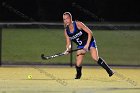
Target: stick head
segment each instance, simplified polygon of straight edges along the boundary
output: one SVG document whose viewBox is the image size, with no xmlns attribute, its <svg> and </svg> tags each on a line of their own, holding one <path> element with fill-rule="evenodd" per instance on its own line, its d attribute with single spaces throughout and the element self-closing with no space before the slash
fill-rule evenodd
<svg viewBox="0 0 140 93">
<path fill-rule="evenodd" d="M 49 59 L 53 57 L 46 56 L 43 54 L 41 54 L 41 58 L 44 60 L 48 60 Z"/>
<path fill-rule="evenodd" d="M 46 59 L 44 55 L 45 54 L 41 54 L 41 57 L 44 61 Z"/>
</svg>

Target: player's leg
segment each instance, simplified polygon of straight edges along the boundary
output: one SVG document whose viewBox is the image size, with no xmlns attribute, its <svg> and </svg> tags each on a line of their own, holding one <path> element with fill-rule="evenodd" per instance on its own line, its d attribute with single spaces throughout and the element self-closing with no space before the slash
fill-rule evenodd
<svg viewBox="0 0 140 93">
<path fill-rule="evenodd" d="M 103 59 L 99 57 L 98 53 L 98 49 L 94 47 L 91 47 L 90 50 L 91 55 L 94 60 L 101 66 L 106 70 L 109 75 L 110 78 L 114 73 L 111 69 Z"/>
<path fill-rule="evenodd" d="M 85 51 L 84 50 L 81 50 L 77 51 L 76 64 L 76 73 L 77 71 L 75 79 L 80 79 L 82 75 L 82 63 L 85 53 Z"/>
</svg>

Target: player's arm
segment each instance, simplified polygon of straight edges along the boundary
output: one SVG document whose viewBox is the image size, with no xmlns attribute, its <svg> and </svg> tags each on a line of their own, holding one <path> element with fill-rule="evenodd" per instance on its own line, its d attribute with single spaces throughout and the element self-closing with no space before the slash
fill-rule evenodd
<svg viewBox="0 0 140 93">
<path fill-rule="evenodd" d="M 64 35 L 66 39 L 66 51 L 65 52 L 69 51 L 71 48 L 71 43 L 70 39 L 67 34 L 66 32 L 66 28 L 64 31 Z M 67 52 L 66 54 L 68 54 Z"/>
<path fill-rule="evenodd" d="M 79 29 L 83 29 L 84 31 L 88 33 L 88 38 L 87 43 L 84 48 L 88 49 L 92 36 L 92 31 L 85 25 L 81 22 L 77 22 L 77 25 Z"/>
<path fill-rule="evenodd" d="M 66 48 L 70 48 L 69 47 L 71 44 L 70 38 L 68 36 L 66 32 L 66 30 L 64 30 L 64 34 L 66 39 Z"/>
</svg>

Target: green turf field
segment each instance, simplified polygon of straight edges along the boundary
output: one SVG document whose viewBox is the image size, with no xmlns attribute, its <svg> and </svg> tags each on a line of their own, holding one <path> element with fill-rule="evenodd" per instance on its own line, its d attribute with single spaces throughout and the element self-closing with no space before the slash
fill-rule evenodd
<svg viewBox="0 0 140 93">
<path fill-rule="evenodd" d="M 24 63 L 27 64 L 37 63 L 46 64 L 69 64 L 70 62 L 70 57 L 68 56 L 59 57 L 51 60 L 46 61 L 42 61 L 40 58 L 40 54 L 43 53 L 47 55 L 54 54 L 58 52 L 61 52 L 65 50 L 65 38 L 63 34 L 63 29 L 2 29 L 2 59 L 3 63 L 18 64 Z M 140 44 L 140 31 L 118 31 L 120 30 L 114 31 L 116 30 L 110 31 L 105 31 L 93 30 L 93 34 L 96 39 L 100 56 L 104 58 L 109 64 L 122 65 L 140 65 L 140 61 L 139 63 L 140 57 L 140 50 L 139 52 Z M 94 64 L 94 63 L 89 54 L 87 54 L 83 63 L 84 64 Z"/>
<path fill-rule="evenodd" d="M 32 66 L 24 67 L 26 66 L 21 67 L 15 66 L 17 67 L 0 67 L 0 93 L 140 93 L 140 69 L 138 68 L 113 68 L 117 73 L 112 76 L 113 77 L 108 77 L 107 73 L 101 68 L 93 67 L 83 67 L 83 75 L 81 79 L 80 80 L 76 80 L 74 79 L 75 75 L 75 70 L 74 68 L 66 67 L 46 67 Z M 32 75 L 32 79 L 28 79 L 27 77 L 28 75 Z"/>
</svg>

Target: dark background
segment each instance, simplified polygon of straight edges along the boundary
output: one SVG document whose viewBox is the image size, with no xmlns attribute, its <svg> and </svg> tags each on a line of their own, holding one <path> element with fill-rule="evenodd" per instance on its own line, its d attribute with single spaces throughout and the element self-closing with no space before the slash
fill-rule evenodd
<svg viewBox="0 0 140 93">
<path fill-rule="evenodd" d="M 133 0 L 4 0 L 2 1 L 1 2 L 0 17 L 0 21 L 3 22 L 29 22 L 34 21 L 43 22 L 62 21 L 62 16 L 65 11 L 68 11 L 72 13 L 74 21 L 75 20 L 85 21 L 94 22 L 99 22 L 103 21 L 112 22 L 140 22 L 140 6 L 138 0 L 137 1 Z"/>
</svg>

